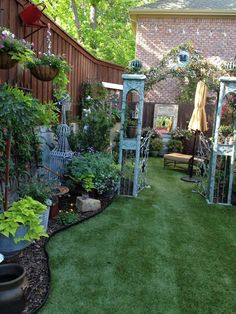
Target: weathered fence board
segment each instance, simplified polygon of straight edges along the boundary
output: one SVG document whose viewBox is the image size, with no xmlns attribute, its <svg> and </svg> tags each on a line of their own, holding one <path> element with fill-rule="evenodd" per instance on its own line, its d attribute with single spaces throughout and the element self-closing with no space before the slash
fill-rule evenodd
<svg viewBox="0 0 236 314">
<path fill-rule="evenodd" d="M 75 116 L 79 111 L 79 101 L 81 93 L 81 84 L 85 81 L 91 80 L 106 81 L 112 83 L 122 84 L 122 80 L 121 75 L 124 71 L 124 67 L 99 60 L 90 54 L 51 20 L 47 16 L 43 15 L 41 19 L 46 24 L 50 23 L 52 35 L 52 52 L 56 54 L 62 55 L 64 54 L 66 59 L 71 66 L 71 71 L 69 76 L 70 82 L 68 88 L 72 98 L 72 115 Z M 17 84 L 18 86 L 31 89 L 34 96 L 44 101 L 51 99 L 52 95 L 52 82 L 42 82 L 34 78 L 28 70 L 22 70 L 19 66 L 15 66 L 12 70 L 0 70 L 0 82 L 7 82 L 13 85 Z M 19 15 L 27 1 L 23 0 L 0 0 L 0 25 L 8 28 L 15 34 L 17 38 L 23 38 L 33 32 L 36 28 L 24 26 L 20 19 Z M 36 51 L 47 52 L 46 37 L 46 29 L 41 29 L 28 37 L 26 40 L 33 43 Z"/>
</svg>

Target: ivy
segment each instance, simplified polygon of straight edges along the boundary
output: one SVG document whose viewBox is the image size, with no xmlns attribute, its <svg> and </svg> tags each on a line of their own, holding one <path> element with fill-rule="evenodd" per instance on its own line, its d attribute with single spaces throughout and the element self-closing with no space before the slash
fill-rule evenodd
<svg viewBox="0 0 236 314">
<path fill-rule="evenodd" d="M 227 74 L 227 72 L 222 61 L 216 60 L 214 62 L 203 57 L 200 52 L 196 50 L 191 42 L 172 48 L 168 53 L 164 55 L 162 59 L 158 65 L 149 69 L 144 71 L 144 73 L 147 77 L 145 85 L 145 90 L 148 91 L 152 89 L 154 85 L 163 80 L 170 78 L 177 78 L 180 82 L 180 93 L 178 97 L 177 96 L 177 101 L 181 103 L 190 103 L 193 101 L 197 83 L 198 81 L 203 80 L 211 91 L 217 91 L 219 87 L 219 77 Z M 185 66 L 179 66 L 178 61 L 179 53 L 184 50 L 188 52 L 190 56 L 189 61 Z"/>
</svg>

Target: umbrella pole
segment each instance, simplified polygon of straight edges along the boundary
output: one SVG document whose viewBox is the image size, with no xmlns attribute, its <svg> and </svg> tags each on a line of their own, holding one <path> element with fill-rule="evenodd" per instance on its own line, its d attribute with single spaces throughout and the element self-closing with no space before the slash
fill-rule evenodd
<svg viewBox="0 0 236 314">
<path fill-rule="evenodd" d="M 189 167 L 189 175 L 187 176 L 181 177 L 181 180 L 188 182 L 197 183 L 201 180 L 198 179 L 193 177 L 193 172 L 194 160 L 196 145 L 197 137 L 199 133 L 199 131 L 197 130 L 195 130 L 194 137 L 193 148 L 192 152 L 192 156 L 190 160 Z"/>
</svg>

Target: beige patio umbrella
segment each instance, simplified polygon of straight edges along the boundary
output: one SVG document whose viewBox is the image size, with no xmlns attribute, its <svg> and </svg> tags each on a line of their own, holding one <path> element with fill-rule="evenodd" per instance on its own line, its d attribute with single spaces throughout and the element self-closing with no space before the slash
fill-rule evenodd
<svg viewBox="0 0 236 314">
<path fill-rule="evenodd" d="M 181 179 L 188 182 L 197 182 L 200 181 L 192 177 L 193 173 L 194 155 L 195 154 L 196 140 L 199 133 L 200 132 L 204 132 L 208 129 L 205 109 L 206 99 L 208 91 L 207 85 L 206 85 L 204 81 L 199 81 L 196 88 L 194 104 L 194 108 L 189 124 L 188 129 L 191 130 L 195 130 L 193 147 L 192 158 L 189 167 L 189 176 L 185 177 L 182 177 Z"/>
<path fill-rule="evenodd" d="M 208 127 L 207 126 L 206 114 L 205 109 L 206 99 L 208 91 L 207 85 L 203 81 L 199 81 L 196 88 L 194 104 L 194 110 L 191 117 L 188 128 L 191 130 L 197 130 L 203 132 L 207 131 Z"/>
</svg>

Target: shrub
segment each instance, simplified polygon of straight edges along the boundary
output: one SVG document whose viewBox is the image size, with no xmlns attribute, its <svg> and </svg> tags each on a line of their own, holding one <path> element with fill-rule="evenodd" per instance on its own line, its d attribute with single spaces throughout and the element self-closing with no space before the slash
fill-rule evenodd
<svg viewBox="0 0 236 314">
<path fill-rule="evenodd" d="M 53 194 L 52 189 L 52 184 L 47 180 L 40 178 L 32 178 L 31 180 L 20 185 L 19 192 L 20 197 L 24 197 L 29 196 L 38 201 L 44 204 L 49 205 L 51 199 Z"/>
<path fill-rule="evenodd" d="M 169 153 L 170 152 L 182 152 L 183 150 L 183 145 L 181 141 L 179 140 L 171 139 L 167 145 Z"/>
<path fill-rule="evenodd" d="M 176 140 L 180 140 L 183 144 L 184 141 L 188 141 L 191 140 L 193 133 L 193 132 L 187 129 L 176 128 L 176 130 L 174 130 L 171 134 L 172 138 Z"/>
<path fill-rule="evenodd" d="M 150 144 L 150 150 L 153 151 L 157 151 L 159 152 L 163 147 L 163 143 L 162 139 L 158 138 L 153 138 L 155 139 L 151 139 Z"/>
<path fill-rule="evenodd" d="M 78 221 L 79 221 L 79 214 L 75 212 L 71 211 L 60 211 L 58 215 L 58 223 L 62 225 L 66 225 L 74 223 Z"/>
<path fill-rule="evenodd" d="M 99 152 L 95 153 L 85 153 L 73 158 L 71 162 L 68 167 L 69 173 L 78 183 L 82 184 L 82 187 L 88 192 L 92 190 L 96 190 L 100 194 L 116 188 L 118 182 L 119 176 L 119 167 L 114 162 L 112 155 Z"/>
</svg>

